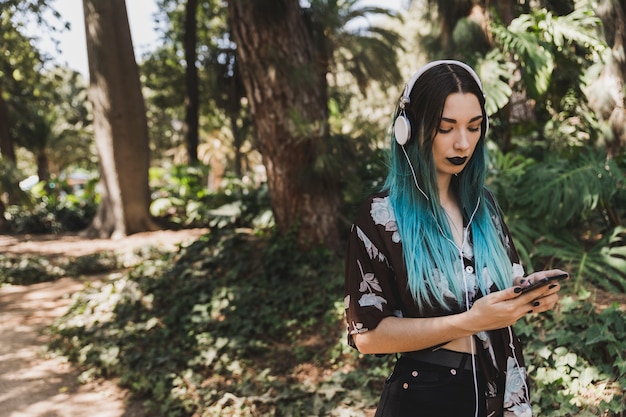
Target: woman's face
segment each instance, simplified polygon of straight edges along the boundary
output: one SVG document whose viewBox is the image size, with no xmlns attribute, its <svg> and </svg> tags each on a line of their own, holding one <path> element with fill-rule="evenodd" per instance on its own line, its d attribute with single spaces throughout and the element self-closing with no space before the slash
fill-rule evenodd
<svg viewBox="0 0 626 417">
<path fill-rule="evenodd" d="M 477 97 L 473 94 L 467 93 L 453 93 L 448 96 L 444 105 L 441 121 L 433 142 L 432 153 L 437 175 L 451 175 L 460 173 L 469 161 L 481 136 L 481 125 L 483 118 L 481 107 Z"/>
</svg>

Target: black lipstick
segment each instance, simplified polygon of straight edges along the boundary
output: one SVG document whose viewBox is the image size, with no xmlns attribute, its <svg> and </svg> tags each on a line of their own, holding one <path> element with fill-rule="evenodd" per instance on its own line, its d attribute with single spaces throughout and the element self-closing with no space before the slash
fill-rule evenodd
<svg viewBox="0 0 626 417">
<path fill-rule="evenodd" d="M 462 165 L 467 161 L 467 157 L 451 157 L 446 159 L 451 162 L 454 165 L 458 166 Z"/>
</svg>

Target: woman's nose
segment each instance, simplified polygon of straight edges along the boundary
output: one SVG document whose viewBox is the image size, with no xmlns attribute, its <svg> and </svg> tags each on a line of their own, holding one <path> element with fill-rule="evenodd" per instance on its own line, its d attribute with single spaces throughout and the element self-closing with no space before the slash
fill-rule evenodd
<svg viewBox="0 0 626 417">
<path fill-rule="evenodd" d="M 469 136 L 469 132 L 465 129 L 461 129 L 454 143 L 454 145 L 455 149 L 462 150 L 468 149 L 470 145 Z"/>
</svg>

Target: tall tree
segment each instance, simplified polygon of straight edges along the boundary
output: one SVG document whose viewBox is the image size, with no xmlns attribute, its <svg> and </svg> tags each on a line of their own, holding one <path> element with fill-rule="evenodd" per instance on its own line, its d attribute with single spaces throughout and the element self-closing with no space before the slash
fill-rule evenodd
<svg viewBox="0 0 626 417">
<path fill-rule="evenodd" d="M 270 198 L 277 226 L 285 233 L 297 225 L 300 243 L 303 247 L 323 243 L 330 247 L 339 248 L 338 215 L 341 203 L 341 198 L 336 176 L 323 178 L 311 178 L 314 165 L 329 138 L 327 98 L 327 82 L 316 66 L 318 58 L 313 38 L 298 0 L 266 0 L 251 2 L 243 0 L 228 1 L 228 7 L 240 70 L 249 101 L 259 147 L 266 168 Z"/>
<path fill-rule="evenodd" d="M 3 97 L 2 85 L 0 85 L 0 153 L 6 159 L 15 163 L 16 159 L 14 145 L 14 141 L 9 128 L 9 116 L 8 107 Z"/>
<path fill-rule="evenodd" d="M 149 143 L 146 115 L 137 66 L 135 59 L 126 8 L 125 0 L 83 0 L 90 79 L 89 97 L 93 105 L 94 135 L 99 156 L 102 198 L 97 214 L 87 234 L 103 237 L 116 237 L 157 228 L 149 214 L 150 196 L 148 178 L 148 172 L 150 160 Z"/>
<path fill-rule="evenodd" d="M 186 64 L 185 75 L 186 94 L 185 99 L 185 138 L 187 146 L 188 160 L 189 164 L 196 164 L 198 160 L 199 128 L 199 100 L 197 58 L 197 18 L 198 0 L 187 0 L 185 11 L 184 40 L 184 52 Z"/>
</svg>

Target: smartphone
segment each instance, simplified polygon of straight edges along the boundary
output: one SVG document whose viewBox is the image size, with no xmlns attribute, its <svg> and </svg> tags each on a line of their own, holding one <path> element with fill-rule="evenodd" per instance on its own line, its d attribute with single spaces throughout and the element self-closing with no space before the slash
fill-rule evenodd
<svg viewBox="0 0 626 417">
<path fill-rule="evenodd" d="M 542 279 L 534 282 L 530 285 L 526 287 L 522 287 L 522 291 L 521 294 L 523 294 L 536 289 L 544 286 L 556 281 L 560 281 L 569 277 L 569 274 L 565 273 L 548 277 Z"/>
</svg>

